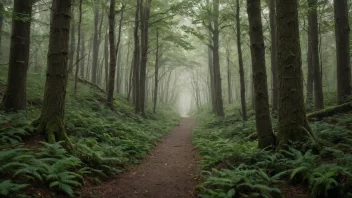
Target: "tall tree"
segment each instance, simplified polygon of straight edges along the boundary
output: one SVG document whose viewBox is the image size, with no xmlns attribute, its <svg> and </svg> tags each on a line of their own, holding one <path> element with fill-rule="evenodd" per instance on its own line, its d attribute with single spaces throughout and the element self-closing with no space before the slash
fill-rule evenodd
<svg viewBox="0 0 352 198">
<path fill-rule="evenodd" d="M 140 93 L 137 99 L 138 104 L 139 102 L 140 113 L 145 114 L 145 109 L 146 89 L 146 85 L 145 87 L 146 79 L 146 73 L 148 57 L 148 40 L 150 9 L 150 7 L 152 0 L 141 0 L 140 16 L 141 26 L 141 53 L 140 74 L 140 84 L 139 88 Z"/>
<path fill-rule="evenodd" d="M 133 99 L 133 103 L 135 104 L 135 110 L 137 113 L 141 111 L 140 102 L 139 104 L 140 86 L 140 49 L 139 30 L 139 16 L 141 0 L 136 0 L 135 22 L 134 27 L 134 45 L 133 62 L 132 60 L 133 66 L 133 91 L 132 95 Z"/>
<path fill-rule="evenodd" d="M 268 94 L 267 81 L 265 61 L 265 51 L 263 33 L 261 13 L 261 0 L 247 0 L 247 8 L 249 23 L 250 43 L 252 62 L 253 79 L 255 107 L 255 113 L 257 133 L 258 134 L 259 148 L 264 148 L 275 145 L 275 138 L 273 133 L 272 128 L 269 105 L 269 98 Z"/>
<path fill-rule="evenodd" d="M 275 9 L 276 4 L 276 0 L 269 0 L 268 5 L 269 3 L 269 13 L 270 23 L 271 43 L 271 62 L 272 82 L 272 112 L 276 112 L 278 108 L 278 83 L 277 64 L 277 42 L 276 23 L 276 7 Z"/>
<path fill-rule="evenodd" d="M 75 39 L 76 32 L 75 30 L 76 26 L 74 16 L 75 8 L 74 10 L 74 5 L 70 8 L 72 9 L 71 27 L 70 38 L 69 61 L 69 64 L 68 69 L 70 74 L 73 74 L 74 61 L 75 53 L 75 43 L 76 37 Z M 72 1 L 73 5 L 74 3 L 74 0 Z"/>
<path fill-rule="evenodd" d="M 95 3 L 94 6 L 94 28 L 93 47 L 93 54 L 92 69 L 91 74 L 92 82 L 96 84 L 97 84 L 97 78 L 98 62 L 99 44 L 98 38 L 99 34 L 99 7 L 97 3 Z"/>
<path fill-rule="evenodd" d="M 38 130 L 46 134 L 47 139 L 49 143 L 54 143 L 57 141 L 65 140 L 68 146 L 70 145 L 65 128 L 65 102 L 66 90 L 68 75 L 67 71 L 68 63 L 69 38 L 70 22 L 71 10 L 72 0 L 53 0 L 52 2 L 51 11 L 50 32 L 48 54 L 46 80 L 44 94 L 44 99 L 41 114 L 39 118 L 35 123 L 38 124 Z"/>
<path fill-rule="evenodd" d="M 313 101 L 314 85 L 314 69 L 312 59 L 312 47 L 311 49 L 312 36 L 310 28 L 308 28 L 308 41 L 307 60 L 307 66 L 308 70 L 307 77 L 306 96 L 306 103 L 309 105 L 311 105 Z"/>
<path fill-rule="evenodd" d="M 340 104 L 346 102 L 351 95 L 352 90 L 351 89 L 351 80 L 350 57 L 350 39 L 349 41 L 350 34 L 350 30 L 348 18 L 348 7 L 347 0 L 334 0 L 334 5 L 335 27 L 336 46 L 337 68 L 337 80 L 338 102 Z"/>
<path fill-rule="evenodd" d="M 291 141 L 302 141 L 307 134 L 306 130 L 310 130 L 306 117 L 306 113 L 304 103 L 303 87 L 301 54 L 299 30 L 298 17 L 298 0 L 277 0 L 276 11 L 277 9 L 277 14 L 278 62 L 279 91 L 278 128 L 279 148 Z"/>
<path fill-rule="evenodd" d="M 230 51 L 229 46 L 227 46 L 226 51 L 226 56 L 227 72 L 228 88 L 228 103 L 231 104 L 233 99 L 232 98 L 232 77 L 230 67 Z"/>
<path fill-rule="evenodd" d="M 213 41 L 212 49 L 213 53 L 213 64 L 214 74 L 215 94 L 216 108 L 215 108 L 217 117 L 218 116 L 224 116 L 223 102 L 222 95 L 221 75 L 220 70 L 220 63 L 219 50 L 220 34 L 219 17 L 220 19 L 219 12 L 219 0 L 214 0 L 213 3 L 213 9 L 214 11 L 213 16 L 214 14 L 213 21 L 213 28 L 212 33 L 213 33 L 212 37 Z"/>
<path fill-rule="evenodd" d="M 311 39 L 309 45 L 309 47 L 311 51 L 311 62 L 313 66 L 314 76 L 314 87 L 315 109 L 319 110 L 324 108 L 323 93 L 322 82 L 320 66 L 319 55 L 319 42 L 318 27 L 317 4 L 318 0 L 308 0 L 309 12 L 308 22 L 309 26 L 309 33 L 312 35 L 309 35 Z"/>
<path fill-rule="evenodd" d="M 116 47 L 115 44 L 115 4 L 116 4 L 115 0 L 111 0 L 110 2 L 109 23 L 109 35 L 110 55 L 110 63 L 109 78 L 107 96 L 107 103 L 108 107 L 113 108 L 113 103 L 114 87 L 115 83 L 116 63 L 116 59 L 118 52 L 121 40 L 122 26 L 123 22 L 124 12 L 125 7 L 123 4 L 120 11 L 121 13 L 119 23 L 118 35 Z"/>
<path fill-rule="evenodd" d="M 83 56 L 86 56 L 85 52 L 86 54 L 85 38 L 85 33 L 83 30 L 81 33 L 82 40 L 81 45 L 81 55 L 79 55 L 83 58 L 82 59 L 80 63 L 80 76 L 84 78 L 85 76 L 85 57 Z"/>
<path fill-rule="evenodd" d="M 156 29 L 156 51 L 155 64 L 154 81 L 154 88 L 153 105 L 153 112 L 156 113 L 157 100 L 158 96 L 158 92 L 159 86 L 158 88 L 159 80 L 159 31 L 160 30 Z"/>
<path fill-rule="evenodd" d="M 80 60 L 80 55 L 81 39 L 81 31 L 82 15 L 82 0 L 79 0 L 79 18 L 77 30 L 78 35 L 77 48 L 76 50 L 77 54 L 76 59 L 76 63 L 75 80 L 74 91 L 76 95 L 78 79 L 79 68 L 80 68 L 78 64 Z"/>
<path fill-rule="evenodd" d="M 239 0 L 236 0 L 236 28 L 237 40 L 238 58 L 239 64 L 240 84 L 241 99 L 242 115 L 243 121 L 247 121 L 246 99 L 245 79 L 244 72 L 243 60 L 241 42 L 241 36 L 240 17 L 240 4 Z"/>
<path fill-rule="evenodd" d="M 108 72 L 109 74 L 109 34 L 107 34 L 105 35 L 104 44 L 104 58 L 105 74 L 105 89 L 108 90 L 108 85 L 109 77 Z"/>
<path fill-rule="evenodd" d="M 11 44 L 10 49 L 9 67 L 7 88 L 3 100 L 3 105 L 6 111 L 16 111 L 20 110 L 25 109 L 27 101 L 26 92 L 27 73 L 28 69 L 29 59 L 30 35 L 31 18 L 32 8 L 32 0 L 25 1 L 21 0 L 14 0 L 14 13 L 15 15 L 12 20 Z"/>
</svg>

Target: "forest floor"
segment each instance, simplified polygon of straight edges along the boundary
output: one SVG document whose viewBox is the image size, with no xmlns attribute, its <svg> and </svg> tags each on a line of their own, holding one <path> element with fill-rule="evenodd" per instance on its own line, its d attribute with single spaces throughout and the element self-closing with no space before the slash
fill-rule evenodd
<svg viewBox="0 0 352 198">
<path fill-rule="evenodd" d="M 140 165 L 122 175 L 115 178 L 97 187 L 83 189 L 82 197 L 126 198 L 136 198 L 145 197 L 162 198 L 166 197 L 170 198 L 175 197 L 180 197 L 184 198 L 191 197 L 195 197 L 194 191 L 197 184 L 197 157 L 196 152 L 192 144 L 192 132 L 196 125 L 196 119 L 192 118 L 183 118 L 178 126 L 174 127 L 170 134 L 166 136 L 156 148 L 152 150 L 148 157 L 143 160 Z"/>
</svg>

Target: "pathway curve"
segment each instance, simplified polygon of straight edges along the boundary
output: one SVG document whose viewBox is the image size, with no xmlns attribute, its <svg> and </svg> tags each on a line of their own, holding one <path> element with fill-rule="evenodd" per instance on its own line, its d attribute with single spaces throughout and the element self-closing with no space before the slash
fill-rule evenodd
<svg viewBox="0 0 352 198">
<path fill-rule="evenodd" d="M 155 198 L 189 198 L 194 197 L 194 191 L 196 184 L 195 175 L 197 171 L 197 163 L 196 152 L 193 147 L 191 141 L 191 133 L 196 125 L 196 120 L 193 118 L 183 118 L 178 126 L 175 126 L 169 135 L 165 137 L 163 141 L 151 152 L 149 156 L 144 159 L 141 164 L 137 166 L 134 170 L 129 171 L 115 179 L 104 184 L 91 191 L 95 193 L 94 197 L 111 198 L 142 198 L 146 197 Z"/>
</svg>

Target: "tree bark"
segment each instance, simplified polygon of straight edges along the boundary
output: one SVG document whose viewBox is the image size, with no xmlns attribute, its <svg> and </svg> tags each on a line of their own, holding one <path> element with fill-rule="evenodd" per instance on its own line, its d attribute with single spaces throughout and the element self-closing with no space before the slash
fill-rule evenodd
<svg viewBox="0 0 352 198">
<path fill-rule="evenodd" d="M 98 38 L 99 32 L 99 27 L 98 29 L 99 23 L 99 9 L 98 5 L 95 4 L 94 7 L 94 29 L 93 46 L 93 54 L 92 69 L 91 73 L 92 77 L 91 76 L 93 84 L 94 83 L 97 84 L 97 74 L 98 62 L 99 44 Z"/>
<path fill-rule="evenodd" d="M 239 0 L 236 0 L 237 4 L 236 5 L 236 21 L 237 39 L 238 56 L 239 64 L 240 83 L 241 90 L 240 88 L 241 95 L 241 99 L 242 115 L 243 121 L 247 121 L 246 101 L 245 80 L 244 71 L 242 52 L 241 45 L 241 38 L 240 19 L 240 9 Z"/>
<path fill-rule="evenodd" d="M 338 104 L 342 104 L 350 99 L 351 93 L 351 80 L 350 57 L 350 39 L 349 41 L 350 34 L 350 30 L 348 18 L 348 7 L 347 0 L 334 0 L 334 5 L 335 27 L 336 46 L 337 68 L 337 82 L 338 100 Z"/>
<path fill-rule="evenodd" d="M 85 32 L 83 32 L 85 31 L 81 32 L 82 39 L 81 50 L 81 55 L 80 55 L 81 57 L 85 56 L 86 51 L 85 40 Z M 85 58 L 83 58 L 80 63 L 80 76 L 84 78 L 85 76 Z"/>
<path fill-rule="evenodd" d="M 26 93 L 27 75 L 29 60 L 30 36 L 31 17 L 32 9 L 32 1 L 14 0 L 14 12 L 16 16 L 12 18 L 12 26 L 11 41 L 9 63 L 9 67 L 7 85 L 6 91 L 3 100 L 3 106 L 6 111 L 15 111 L 22 110 L 26 108 L 27 100 Z"/>
<path fill-rule="evenodd" d="M 134 37 L 134 45 L 133 66 L 133 93 L 133 102 L 136 106 L 135 110 L 138 114 L 141 110 L 139 99 L 140 97 L 140 48 L 139 33 L 138 35 L 139 29 L 139 16 L 141 0 L 136 0 L 137 3 L 136 8 L 135 18 Z"/>
<path fill-rule="evenodd" d="M 153 106 L 153 112 L 156 113 L 157 100 L 158 96 L 158 84 L 159 78 L 158 80 L 159 68 L 159 31 L 157 28 L 156 33 L 156 47 L 157 45 L 156 52 L 155 68 L 154 81 L 154 89 Z"/>
<path fill-rule="evenodd" d="M 68 46 L 69 40 L 71 8 L 72 0 L 61 1 L 63 0 L 53 0 L 51 8 L 51 21 L 48 54 L 46 80 L 44 94 L 44 100 L 40 117 L 36 122 L 38 125 L 39 132 L 45 132 L 49 143 L 54 143 L 57 141 L 65 140 L 67 145 L 70 145 L 68 137 L 65 128 L 65 101 L 67 81 L 68 77 L 67 71 L 67 67 L 69 44 Z"/>
<path fill-rule="evenodd" d="M 276 23 L 276 7 L 275 9 L 276 4 L 276 0 L 269 0 L 269 16 L 270 20 L 271 40 L 271 62 L 272 82 L 272 112 L 277 112 L 278 108 L 278 83 L 277 64 L 277 42 Z"/>
<path fill-rule="evenodd" d="M 77 91 L 77 87 L 78 79 L 79 68 L 80 68 L 78 64 L 79 64 L 80 58 L 80 54 L 81 38 L 81 31 L 82 15 L 82 0 L 80 0 L 79 3 L 79 18 L 77 32 L 78 30 L 78 35 L 77 48 L 76 53 L 77 51 L 76 62 L 76 66 L 75 79 L 74 92 L 76 95 Z"/>
<path fill-rule="evenodd" d="M 312 36 L 310 28 L 308 28 L 308 44 L 307 61 L 307 65 L 308 71 L 307 78 L 306 97 L 306 104 L 311 105 L 313 100 L 314 82 L 314 70 L 312 58 L 312 47 L 311 49 Z"/>
<path fill-rule="evenodd" d="M 69 58 L 69 65 L 68 69 L 69 74 L 73 75 L 74 60 L 75 50 L 75 36 L 76 32 L 75 31 L 75 27 L 74 12 L 74 5 L 70 8 L 72 9 L 71 14 L 72 12 L 71 24 L 70 41 Z M 74 2 L 74 1 L 75 0 L 71 1 Z"/>
<path fill-rule="evenodd" d="M 114 87 L 115 83 L 116 63 L 116 59 L 120 45 L 121 39 L 122 25 L 124 14 L 124 5 L 122 6 L 121 11 L 118 33 L 117 43 L 115 46 L 115 0 L 111 0 L 109 19 L 109 33 L 110 53 L 110 61 L 109 80 L 107 98 L 107 103 L 108 107 L 113 108 L 113 103 Z"/>
<path fill-rule="evenodd" d="M 255 109 L 256 127 L 259 141 L 258 144 L 259 148 L 265 148 L 275 145 L 275 138 L 273 133 L 271 119 L 270 115 L 269 100 L 267 84 L 266 68 L 265 63 L 265 51 L 261 14 L 261 4 L 260 0 L 247 0 L 247 9 L 249 22 L 250 44 L 252 61 L 253 81 L 254 91 Z"/>
<path fill-rule="evenodd" d="M 277 9 L 277 17 L 278 59 L 279 92 L 279 107 L 278 128 L 279 148 L 291 141 L 303 141 L 307 134 L 306 130 L 310 131 L 306 115 L 304 103 L 302 71 L 300 40 L 299 36 L 298 5 L 298 0 L 277 0 L 276 11 Z"/>
<path fill-rule="evenodd" d="M 208 48 L 208 65 L 209 69 L 210 83 L 210 87 L 209 85 L 210 90 L 209 91 L 211 96 L 212 112 L 215 113 L 216 113 L 216 109 L 215 92 L 214 75 L 213 58 L 212 50 L 209 46 Z M 210 38 L 210 45 L 212 44 L 212 40 Z"/>
<path fill-rule="evenodd" d="M 232 104 L 232 81 L 231 81 L 232 79 L 230 67 L 230 52 L 229 47 L 227 47 L 226 52 L 227 67 L 228 89 L 228 103 L 231 104 Z"/>
<path fill-rule="evenodd" d="M 107 92 L 108 88 L 109 72 L 109 36 L 107 33 L 105 36 L 104 43 L 105 41 L 104 46 L 104 55 L 105 59 L 103 60 L 105 60 L 104 65 L 105 63 L 105 89 Z"/>
<path fill-rule="evenodd" d="M 146 70 L 148 58 L 148 38 L 149 22 L 150 8 L 151 0 L 141 0 L 140 16 L 141 24 L 141 54 L 140 75 L 140 93 L 138 99 L 137 97 L 137 101 L 139 104 L 140 109 L 139 113 L 140 113 L 145 116 L 145 102 L 146 90 L 145 86 L 146 80 Z"/>
<path fill-rule="evenodd" d="M 0 49 L 2 49 L 2 39 L 3 29 L 4 19 L 4 15 L 2 14 L 0 14 Z M 0 5 L 0 12 L 4 12 L 5 10 L 3 2 L 1 0 Z M 1 59 L 2 51 L 2 50 L 0 50 L 0 57 Z"/>
<path fill-rule="evenodd" d="M 322 82 L 320 65 L 319 58 L 319 40 L 318 29 L 317 4 L 318 0 L 308 0 L 309 12 L 308 20 L 309 26 L 309 31 L 311 38 L 311 42 L 309 43 L 311 50 L 311 55 L 312 63 L 314 74 L 314 87 L 315 109 L 318 110 L 323 109 L 324 107 Z"/>
<path fill-rule="evenodd" d="M 215 91 L 216 111 L 216 115 L 222 117 L 224 116 L 223 102 L 222 95 L 221 74 L 220 71 L 220 67 L 219 46 L 219 38 L 220 34 L 219 27 L 219 0 L 214 0 L 213 3 L 214 13 L 213 24 L 214 22 L 213 37 L 213 63 L 214 73 Z"/>
</svg>

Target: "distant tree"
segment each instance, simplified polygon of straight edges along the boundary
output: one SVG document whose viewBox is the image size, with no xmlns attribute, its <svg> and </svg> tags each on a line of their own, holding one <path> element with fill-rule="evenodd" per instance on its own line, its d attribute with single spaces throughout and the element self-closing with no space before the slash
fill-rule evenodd
<svg viewBox="0 0 352 198">
<path fill-rule="evenodd" d="M 318 1 L 316 0 L 308 0 L 309 12 L 308 20 L 309 28 L 309 34 L 310 40 L 309 47 L 311 51 L 310 57 L 312 62 L 311 63 L 313 67 L 314 75 L 314 91 L 315 105 L 315 109 L 319 110 L 324 108 L 323 90 L 322 85 L 322 81 L 320 65 L 319 56 L 319 40 L 318 21 L 317 10 L 318 4 L 317 6 Z"/>
<path fill-rule="evenodd" d="M 6 111 L 16 111 L 21 110 L 26 108 L 27 101 L 26 92 L 27 73 L 28 69 L 29 59 L 30 35 L 31 17 L 33 0 L 22 1 L 24 0 L 14 0 L 14 15 L 12 21 L 11 43 L 10 52 L 9 64 L 8 79 L 7 87 L 3 101 L 3 105 Z"/>
<path fill-rule="evenodd" d="M 277 0 L 276 11 L 277 9 L 277 17 L 278 59 L 279 92 L 278 129 L 279 147 L 292 141 L 302 141 L 307 134 L 306 130 L 310 130 L 306 116 L 305 106 L 304 103 L 302 71 L 300 40 L 298 18 L 298 0 Z"/>
<path fill-rule="evenodd" d="M 51 12 L 50 31 L 48 54 L 46 80 L 44 94 L 44 99 L 41 114 L 38 120 L 33 123 L 37 124 L 39 132 L 45 133 L 48 142 L 53 143 L 64 140 L 69 147 L 69 140 L 65 128 L 65 105 L 66 89 L 68 77 L 67 67 L 68 67 L 69 34 L 70 26 L 70 17 L 66 17 L 71 15 L 71 7 L 72 3 L 71 0 L 52 0 Z"/>
<path fill-rule="evenodd" d="M 335 27 L 336 46 L 337 68 L 337 81 L 338 103 L 341 104 L 346 102 L 351 95 L 352 91 L 351 84 L 351 80 L 350 57 L 350 39 L 349 41 L 350 34 L 350 30 L 348 18 L 348 7 L 347 0 L 334 0 L 334 5 Z"/>
</svg>

